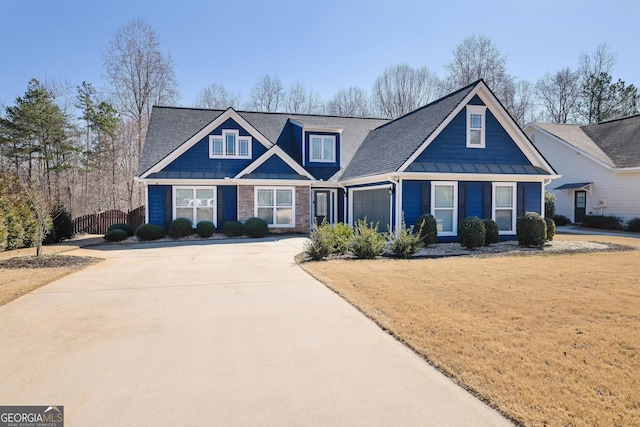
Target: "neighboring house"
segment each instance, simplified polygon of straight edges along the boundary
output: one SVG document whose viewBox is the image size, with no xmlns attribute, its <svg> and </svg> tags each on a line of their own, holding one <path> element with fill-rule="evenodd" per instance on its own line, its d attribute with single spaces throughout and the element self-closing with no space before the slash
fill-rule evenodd
<svg viewBox="0 0 640 427">
<path fill-rule="evenodd" d="M 628 220 L 634 217 L 640 217 L 640 114 L 635 116 L 588 125 L 547 124 L 539 123 L 529 124 L 524 130 L 536 146 L 562 176 L 549 188 L 556 196 L 556 213 L 567 217 L 573 222 L 582 222 L 584 215 L 612 215 Z"/>
<path fill-rule="evenodd" d="M 359 219 L 377 222 L 382 231 L 400 226 L 403 212 L 407 225 L 414 224 L 419 215 L 430 213 L 437 218 L 440 240 L 457 240 L 458 223 L 468 215 L 495 219 L 504 238 L 514 237 L 516 217 L 527 211 L 543 212 L 545 185 L 558 176 L 481 80 L 395 120 L 292 114 L 154 107 L 138 174 L 146 189 L 148 222 L 165 225 L 177 217 L 188 217 L 194 221 L 211 220 L 220 228 L 225 221 L 262 217 L 275 232 L 309 232 L 314 220 L 354 224 Z"/>
</svg>

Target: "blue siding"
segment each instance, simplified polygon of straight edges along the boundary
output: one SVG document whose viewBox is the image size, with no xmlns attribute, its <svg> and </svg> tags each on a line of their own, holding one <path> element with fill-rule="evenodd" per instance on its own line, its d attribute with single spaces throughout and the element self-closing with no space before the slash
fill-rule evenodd
<svg viewBox="0 0 640 427">
<path fill-rule="evenodd" d="M 165 226 L 169 222 L 171 218 L 165 218 L 165 200 L 167 192 L 169 193 L 169 200 L 172 187 L 167 185 L 148 185 L 148 203 L 149 223 Z"/>
<path fill-rule="evenodd" d="M 348 223 L 347 222 L 347 218 L 345 218 L 344 214 L 345 200 L 345 196 L 346 192 L 342 189 L 338 189 L 337 194 L 337 217 L 336 222 Z"/>
<path fill-rule="evenodd" d="M 209 135 L 207 135 L 184 153 L 164 168 L 163 171 L 172 172 L 216 172 L 230 177 L 234 176 L 248 166 L 254 160 L 266 152 L 266 147 L 252 137 L 252 159 L 209 159 Z M 234 121 L 229 119 L 220 126 L 210 133 L 210 135 L 221 135 L 223 130 L 233 129 L 239 131 L 240 136 L 251 136 L 247 132 Z"/>
<path fill-rule="evenodd" d="M 317 179 L 327 180 L 333 176 L 340 168 L 341 142 L 340 134 L 327 132 L 305 132 L 304 138 L 305 150 L 305 161 L 306 169 Z M 320 162 L 310 162 L 310 142 L 309 137 L 311 134 L 316 135 L 326 135 L 335 136 L 336 140 L 336 154 L 335 152 L 336 161 L 332 163 Z"/>
<path fill-rule="evenodd" d="M 485 149 L 477 148 L 466 148 L 466 109 L 463 109 L 422 153 L 417 157 L 416 162 L 460 163 L 518 165 L 527 165 L 531 164 L 514 141 L 510 137 L 492 113 L 487 109 L 485 121 L 486 127 L 485 141 L 486 145 Z"/>
<path fill-rule="evenodd" d="M 540 182 L 529 182 L 527 183 L 517 183 L 517 190 L 518 198 L 517 215 L 522 216 L 526 212 L 535 212 L 542 215 L 542 187 Z"/>
<path fill-rule="evenodd" d="M 422 214 L 422 186 L 425 181 L 403 181 L 402 186 L 402 194 L 403 198 L 402 203 L 402 208 L 404 215 L 405 222 L 408 226 L 415 225 L 418 217 Z"/>
<path fill-rule="evenodd" d="M 283 174 L 291 174 L 295 175 L 299 173 L 289 166 L 286 162 L 276 155 L 273 155 L 268 159 L 261 165 L 252 172 L 253 173 Z"/>
<path fill-rule="evenodd" d="M 473 105 L 479 105 L 484 106 L 485 104 L 477 94 L 469 101 L 470 102 L 467 104 Z"/>
</svg>

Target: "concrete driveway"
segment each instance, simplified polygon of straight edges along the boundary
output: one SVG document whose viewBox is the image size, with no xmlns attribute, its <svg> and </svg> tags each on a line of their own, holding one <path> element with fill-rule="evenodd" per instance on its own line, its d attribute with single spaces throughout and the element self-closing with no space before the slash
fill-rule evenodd
<svg viewBox="0 0 640 427">
<path fill-rule="evenodd" d="M 304 238 L 260 240 L 94 247 L 76 250 L 69 254 L 103 257 L 107 260 L 57 281 L 0 308 L 0 405 L 64 405 L 66 426 L 149 426 L 344 425 L 497 426 L 511 423 L 454 384 L 324 286 L 303 272 L 292 259 L 301 249 Z"/>
</svg>

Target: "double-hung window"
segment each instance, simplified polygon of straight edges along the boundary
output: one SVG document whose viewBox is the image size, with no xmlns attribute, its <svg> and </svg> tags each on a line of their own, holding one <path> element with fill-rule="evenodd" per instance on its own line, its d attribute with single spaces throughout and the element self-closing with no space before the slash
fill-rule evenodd
<svg viewBox="0 0 640 427">
<path fill-rule="evenodd" d="M 255 216 L 261 218 L 266 221 L 269 227 L 295 227 L 295 213 L 294 209 L 295 203 L 295 191 L 294 187 L 255 187 Z"/>
<path fill-rule="evenodd" d="M 467 137 L 466 148 L 485 148 L 485 117 L 486 107 L 477 105 L 467 105 L 466 109 L 467 113 Z"/>
<path fill-rule="evenodd" d="M 516 183 L 493 183 L 493 218 L 496 222 L 498 226 L 499 234 L 514 234 L 516 229 L 516 214 L 515 210 L 516 204 Z"/>
<path fill-rule="evenodd" d="M 310 146 L 310 162 L 320 162 L 333 163 L 336 159 L 336 137 L 332 135 L 312 135 L 309 136 Z"/>
<path fill-rule="evenodd" d="M 173 218 L 187 218 L 191 220 L 194 226 L 200 221 L 207 220 L 215 223 L 216 202 L 215 204 L 216 187 L 194 187 L 174 186 L 173 191 L 174 207 L 173 214 Z"/>
<path fill-rule="evenodd" d="M 455 236 L 457 233 L 457 182 L 433 181 L 431 185 L 431 214 L 436 218 L 438 235 L 443 236 Z"/>
<path fill-rule="evenodd" d="M 210 140 L 209 155 L 210 158 L 251 158 L 251 137 L 247 136 L 240 136 L 238 130 L 223 130 L 221 135 L 210 135 L 209 140 Z"/>
</svg>

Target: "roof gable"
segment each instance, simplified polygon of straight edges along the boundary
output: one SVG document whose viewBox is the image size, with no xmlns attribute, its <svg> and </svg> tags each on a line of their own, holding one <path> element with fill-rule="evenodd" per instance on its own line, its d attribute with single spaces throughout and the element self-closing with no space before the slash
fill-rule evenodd
<svg viewBox="0 0 640 427">
<path fill-rule="evenodd" d="M 307 179 L 312 180 L 315 178 L 301 166 L 292 159 L 278 146 L 274 146 L 254 162 L 239 173 L 235 178 L 279 179 Z"/>
</svg>

